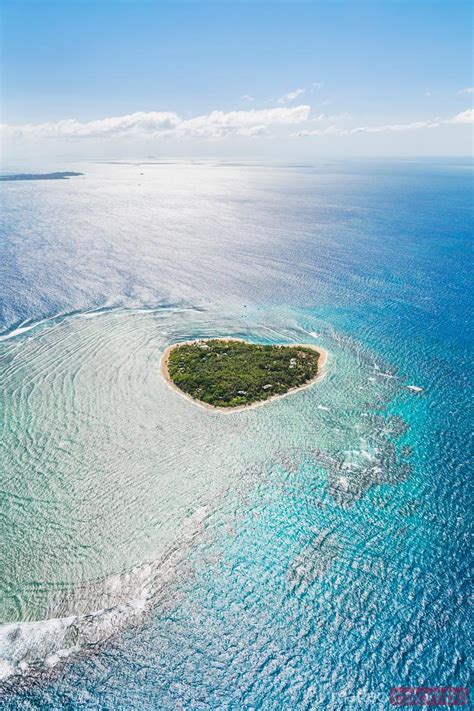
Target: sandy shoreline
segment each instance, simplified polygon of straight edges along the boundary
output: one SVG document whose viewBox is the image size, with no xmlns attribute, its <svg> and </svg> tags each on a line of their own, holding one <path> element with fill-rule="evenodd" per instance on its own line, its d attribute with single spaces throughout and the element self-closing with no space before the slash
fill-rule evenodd
<svg viewBox="0 0 474 711">
<path fill-rule="evenodd" d="M 168 362 L 169 356 L 173 349 L 179 346 L 193 344 L 212 340 L 249 342 L 244 339 L 238 338 L 215 338 L 204 338 L 178 342 L 167 347 L 163 353 L 160 363 L 160 372 L 168 386 L 182 397 L 197 406 L 208 411 L 215 411 L 222 413 L 230 414 L 259 407 L 307 388 L 325 377 L 326 373 L 325 367 L 328 359 L 328 353 L 325 349 L 308 344 L 267 344 L 270 345 L 279 345 L 291 347 L 299 347 L 310 348 L 320 354 L 318 362 L 318 371 L 315 377 L 300 386 L 295 387 L 282 394 L 277 394 L 272 396 L 265 400 L 233 408 L 215 406 L 198 400 L 187 394 L 174 384 L 168 372 Z"/>
</svg>

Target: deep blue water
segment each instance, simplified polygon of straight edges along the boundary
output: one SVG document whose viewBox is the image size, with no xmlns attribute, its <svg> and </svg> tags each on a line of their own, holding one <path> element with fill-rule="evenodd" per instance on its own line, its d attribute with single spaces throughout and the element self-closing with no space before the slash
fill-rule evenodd
<svg viewBox="0 0 474 711">
<path fill-rule="evenodd" d="M 82 402 L 73 359 L 74 343 L 89 344 L 88 364 L 101 369 L 100 352 L 115 327 L 119 352 L 131 336 L 123 324 L 140 324 L 147 345 L 155 322 L 168 340 L 224 332 L 274 342 L 306 338 L 319 340 L 333 355 L 323 388 L 227 426 L 220 442 L 196 438 L 188 455 L 185 437 L 171 456 L 178 470 L 185 466 L 197 491 L 214 480 L 201 463 L 208 459 L 224 481 L 214 502 L 206 501 L 206 516 L 167 584 L 155 590 L 145 615 L 81 645 L 63 662 L 40 660 L 6 679 L 1 702 L 5 708 L 241 709 L 388 708 L 391 686 L 469 686 L 472 661 L 470 649 L 471 419 L 472 167 L 467 161 L 454 161 L 329 163 L 315 167 L 121 166 L 80 165 L 83 177 L 51 182 L 10 182 L 2 186 L 3 361 L 9 377 L 5 400 L 9 435 L 1 490 L 8 496 L 16 482 L 28 480 L 34 445 L 17 470 L 15 449 L 37 442 L 34 393 L 27 385 L 62 371 L 55 397 L 68 417 Z M 20 534 L 21 515 L 12 504 L 3 520 L 9 547 L 5 592 L 19 603 L 6 604 L 5 623 L 44 618 L 28 609 L 67 609 L 51 602 L 40 563 L 30 577 L 44 594 L 30 592 L 24 541 L 43 541 L 36 525 Z M 163 527 L 161 515 L 149 509 L 141 540 L 132 516 L 129 531 L 89 518 L 83 528 L 103 526 L 107 545 L 94 544 L 93 565 L 109 576 L 150 560 L 145 544 Z M 125 508 L 143 464 L 125 443 L 122 458 L 130 458 L 130 480 L 116 485 L 124 498 L 109 491 L 108 507 Z M 51 513 L 51 526 L 64 525 L 56 503 L 74 501 L 43 488 L 35 494 Z M 54 464 L 44 481 L 54 482 L 70 449 L 65 444 L 47 456 Z M 119 551 L 110 571 L 103 562 L 108 547 Z M 90 573 L 85 563 L 71 582 L 80 586 Z M 87 463 L 91 477 L 101 473 L 100 459 Z M 87 449 L 88 443 L 78 427 L 73 444 Z M 178 508 L 162 543 L 180 524 Z M 184 414 L 176 413 L 177 428 L 187 432 Z M 129 365 L 142 346 L 130 345 Z M 41 421 L 50 416 L 50 403 L 41 410 Z M 25 407 L 34 414 L 19 418 Z M 108 447 L 115 447 L 113 427 Z"/>
</svg>

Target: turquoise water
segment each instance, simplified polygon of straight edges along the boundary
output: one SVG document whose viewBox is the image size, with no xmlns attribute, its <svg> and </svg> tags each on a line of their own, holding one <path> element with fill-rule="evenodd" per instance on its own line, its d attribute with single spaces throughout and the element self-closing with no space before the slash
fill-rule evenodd
<svg viewBox="0 0 474 711">
<path fill-rule="evenodd" d="M 311 167 L 240 166 L 172 164 L 76 166 L 85 176 L 63 181 L 5 182 L 2 186 L 3 329 L 1 335 L 5 433 L 2 451 L 2 552 L 0 654 L 5 708 L 241 709 L 386 708 L 392 685 L 469 685 L 469 527 L 470 287 L 473 173 L 465 161 L 385 163 L 329 163 Z M 169 342 L 214 335 L 233 335 L 267 343 L 309 342 L 329 350 L 328 376 L 312 388 L 254 410 L 229 415 L 200 410 L 171 391 L 159 376 L 159 357 Z"/>
</svg>

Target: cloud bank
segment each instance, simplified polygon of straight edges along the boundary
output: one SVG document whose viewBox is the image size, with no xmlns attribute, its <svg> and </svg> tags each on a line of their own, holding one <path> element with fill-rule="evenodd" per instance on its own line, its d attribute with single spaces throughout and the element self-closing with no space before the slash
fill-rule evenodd
<svg viewBox="0 0 474 711">
<path fill-rule="evenodd" d="M 470 124 L 474 123 L 474 110 L 469 109 L 448 119 L 434 118 L 429 120 L 406 123 L 391 124 L 368 126 L 358 126 L 349 128 L 337 126 L 333 124 L 323 129 L 303 130 L 293 134 L 293 137 L 332 136 L 348 136 L 358 134 L 374 134 L 390 132 L 399 132 L 432 128 L 436 128 L 442 125 L 451 124 Z M 322 120 L 323 114 L 315 120 Z"/>
<path fill-rule="evenodd" d="M 84 122 L 74 119 L 67 119 L 55 122 L 14 126 L 10 125 L 2 125 L 2 133 L 8 138 L 41 138 L 64 139 L 119 137 L 182 138 L 194 138 L 217 139 L 229 136 L 252 136 L 265 134 L 269 127 L 275 125 L 292 125 L 304 123 L 309 118 L 310 108 L 307 104 L 293 107 L 284 107 L 235 111 L 228 112 L 216 111 L 189 119 L 184 119 L 174 112 L 138 112 L 128 115 Z"/>
<path fill-rule="evenodd" d="M 346 126 L 352 115 L 345 113 L 330 115 L 322 113 L 310 119 L 310 105 L 303 105 L 230 111 L 215 111 L 185 119 L 174 112 L 137 112 L 127 115 L 83 122 L 76 119 L 71 119 L 35 124 L 0 126 L 4 138 L 21 139 L 44 139 L 65 140 L 121 138 L 152 139 L 183 139 L 216 140 L 237 136 L 250 137 L 269 135 L 272 126 L 298 126 L 302 129 L 289 135 L 293 138 L 300 138 L 322 136 L 348 136 L 362 134 L 396 133 L 424 129 L 431 129 L 446 125 L 465 125 L 474 123 L 474 109 L 468 109 L 449 118 L 436 117 L 428 120 L 378 125 Z"/>
</svg>

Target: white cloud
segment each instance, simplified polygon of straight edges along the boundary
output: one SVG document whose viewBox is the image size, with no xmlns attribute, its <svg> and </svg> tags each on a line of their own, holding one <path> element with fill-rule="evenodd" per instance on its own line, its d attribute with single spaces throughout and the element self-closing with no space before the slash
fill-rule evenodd
<svg viewBox="0 0 474 711">
<path fill-rule="evenodd" d="M 260 136 L 268 126 L 278 124 L 299 124 L 308 120 L 310 109 L 309 105 L 300 105 L 292 108 L 273 108 L 257 110 L 237 111 L 228 112 L 216 111 L 184 121 L 175 129 L 175 134 L 192 138 L 219 138 L 229 135 L 254 135 L 257 129 Z"/>
<path fill-rule="evenodd" d="M 344 136 L 362 133 L 368 133 L 399 132 L 409 130 L 424 128 L 431 128 L 439 126 L 439 122 L 434 121 L 415 122 L 404 124 L 391 124 L 375 126 L 364 126 L 349 128 L 343 128 L 335 125 L 331 125 L 323 129 L 307 130 L 303 130 L 293 135 L 299 137 L 333 135 Z"/>
<path fill-rule="evenodd" d="M 318 90 L 322 88 L 324 84 L 324 82 L 313 82 L 310 90 L 312 92 L 316 89 Z"/>
<path fill-rule="evenodd" d="M 348 126 L 349 114 L 330 115 L 322 113 L 310 120 L 310 105 L 303 104 L 295 106 L 280 106 L 271 108 L 228 111 L 215 111 L 185 119 L 174 112 L 137 112 L 127 115 L 84 122 L 74 119 L 17 126 L 6 125 L 1 127 L 4 137 L 40 139 L 67 139 L 146 138 L 160 138 L 216 140 L 234 136 L 253 137 L 269 134 L 272 126 L 298 126 L 302 129 L 291 135 L 295 137 L 326 136 L 348 136 L 362 134 L 394 133 L 435 128 L 444 125 L 465 125 L 474 123 L 474 110 L 468 109 L 449 118 L 436 118 L 406 123 L 394 123 L 379 125 Z"/>
<path fill-rule="evenodd" d="M 254 100 L 254 97 L 250 95 L 246 94 L 245 94 L 241 96 L 241 100 L 248 101 L 250 101 L 249 102 Z"/>
<path fill-rule="evenodd" d="M 81 122 L 75 119 L 68 119 L 57 122 L 16 126 L 3 125 L 2 130 L 5 135 L 11 137 L 53 138 L 60 139 L 123 137 L 164 137 L 216 139 L 232 135 L 248 136 L 261 135 L 272 125 L 293 125 L 305 122 L 309 119 L 310 108 L 307 104 L 293 107 L 280 107 L 257 110 L 235 111 L 227 112 L 217 111 L 187 119 L 183 119 L 173 112 L 139 112 L 123 116 L 106 118 L 87 122 Z"/>
<path fill-rule="evenodd" d="M 468 94 L 473 94 L 474 92 L 474 87 L 468 87 L 458 91 L 457 94 L 461 95 Z"/>
<path fill-rule="evenodd" d="M 346 112 L 343 112 L 338 114 L 329 114 L 322 113 L 311 119 L 311 121 L 318 122 L 331 122 L 350 119 L 352 115 Z"/>
<path fill-rule="evenodd" d="M 306 88 L 299 88 L 289 92 L 278 99 L 278 103 L 283 104 L 289 103 L 290 102 L 294 100 L 306 92 Z"/>
<path fill-rule="evenodd" d="M 432 128 L 436 128 L 444 124 L 469 124 L 474 123 L 474 110 L 470 109 L 447 119 L 435 118 L 429 120 L 406 123 L 378 125 L 372 126 L 362 126 L 349 128 L 337 126 L 333 124 L 325 128 L 309 130 L 306 129 L 293 134 L 291 134 L 295 137 L 328 136 L 345 136 L 359 134 L 363 133 L 368 134 L 373 134 L 389 132 L 399 132 Z M 324 120 L 324 113 L 314 119 L 317 120 Z"/>
<path fill-rule="evenodd" d="M 50 122 L 39 124 L 29 124 L 18 126 L 2 126 L 3 130 L 9 135 L 15 137 L 24 137 L 67 138 L 73 137 L 78 138 L 84 137 L 89 138 L 105 137 L 127 135 L 152 135 L 160 131 L 167 131 L 175 129 L 182 121 L 174 112 L 137 112 L 126 116 L 108 118 L 86 122 L 81 122 L 75 119 L 66 119 L 56 122 Z"/>
<path fill-rule="evenodd" d="M 390 124 L 378 126 L 367 126 L 357 127 L 350 130 L 350 133 L 354 134 L 359 133 L 372 133 L 393 132 L 397 132 L 411 130 L 416 130 L 424 128 L 434 128 L 440 125 L 439 119 L 433 119 L 433 120 L 413 122 L 404 124 Z"/>
<path fill-rule="evenodd" d="M 474 123 L 474 109 L 469 109 L 465 111 L 460 113 L 459 113 L 450 119 L 447 120 L 446 123 L 459 124 L 470 124 Z"/>
</svg>

